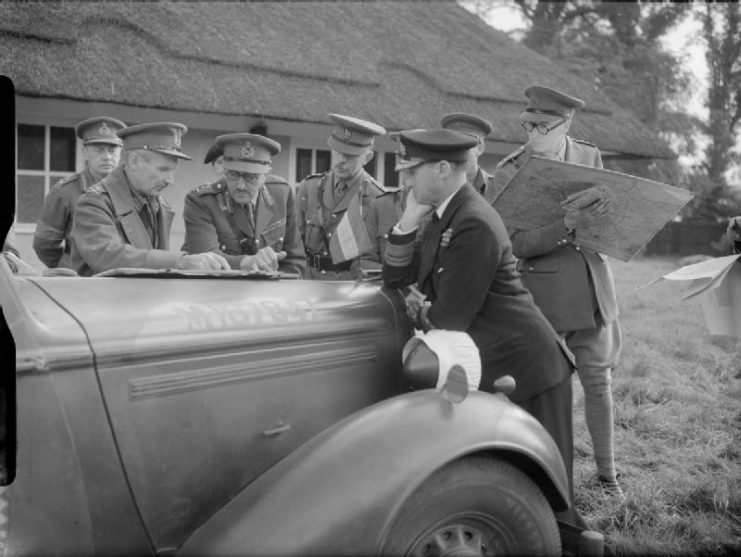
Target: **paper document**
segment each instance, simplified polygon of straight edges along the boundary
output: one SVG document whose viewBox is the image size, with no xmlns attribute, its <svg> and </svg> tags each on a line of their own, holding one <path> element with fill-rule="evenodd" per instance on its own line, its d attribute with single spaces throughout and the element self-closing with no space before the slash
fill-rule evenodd
<svg viewBox="0 0 741 557">
<path fill-rule="evenodd" d="M 572 205 L 585 206 L 609 198 L 608 213 L 601 219 L 599 227 L 577 229 L 574 243 L 627 262 L 694 197 L 691 192 L 665 184 L 617 172 L 548 159 L 533 155 L 517 172 L 498 195 L 493 204 L 509 228 L 533 229 L 546 226 L 563 217 L 565 213 L 562 203 L 568 200 Z"/>
</svg>

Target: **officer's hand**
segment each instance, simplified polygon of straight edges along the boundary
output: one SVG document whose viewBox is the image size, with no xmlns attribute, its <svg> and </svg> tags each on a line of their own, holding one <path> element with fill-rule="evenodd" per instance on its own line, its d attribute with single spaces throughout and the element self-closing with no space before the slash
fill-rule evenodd
<svg viewBox="0 0 741 557">
<path fill-rule="evenodd" d="M 240 269 L 247 271 L 268 272 L 274 272 L 278 270 L 279 261 L 283 260 L 287 255 L 285 251 L 276 252 L 269 246 L 260 249 L 255 255 L 249 256 L 245 256 L 240 263 Z"/>
<path fill-rule="evenodd" d="M 184 270 L 229 270 L 230 266 L 224 257 L 212 252 L 197 254 L 187 254 L 180 257 L 177 263 L 177 268 Z"/>
<path fill-rule="evenodd" d="M 567 229 L 582 229 L 591 227 L 597 225 L 608 214 L 610 201 L 609 199 L 599 199 L 588 205 L 580 207 L 576 206 L 566 206 L 564 218 L 564 224 Z"/>
<path fill-rule="evenodd" d="M 402 231 L 407 232 L 412 230 L 417 227 L 422 219 L 427 215 L 434 211 L 434 207 L 430 205 L 422 204 L 416 199 L 414 188 L 407 197 L 405 210 L 399 222 L 399 227 Z"/>
</svg>

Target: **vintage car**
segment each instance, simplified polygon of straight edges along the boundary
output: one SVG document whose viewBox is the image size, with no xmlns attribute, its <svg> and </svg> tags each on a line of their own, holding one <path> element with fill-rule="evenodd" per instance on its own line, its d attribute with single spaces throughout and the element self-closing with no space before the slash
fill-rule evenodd
<svg viewBox="0 0 741 557">
<path fill-rule="evenodd" d="M 0 301 L 5 323 L 15 342 L 15 377 L 4 394 L 16 414 L 6 421 L 6 440 L 18 450 L 6 454 L 6 487 L 2 488 L 0 539 L 5 555 L 558 555 L 563 544 L 554 512 L 567 509 L 567 476 L 555 443 L 537 421 L 500 394 L 473 392 L 457 403 L 435 388 L 410 390 L 403 377 L 402 349 L 412 334 L 401 294 L 374 282 L 308 281 L 232 272 L 213 273 L 125 270 L 88 278 L 14 274 L 0 256 Z"/>
</svg>

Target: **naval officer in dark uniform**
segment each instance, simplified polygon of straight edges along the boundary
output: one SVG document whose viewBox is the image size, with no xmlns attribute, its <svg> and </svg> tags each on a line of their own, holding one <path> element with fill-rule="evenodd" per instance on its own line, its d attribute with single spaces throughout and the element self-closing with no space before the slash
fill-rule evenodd
<svg viewBox="0 0 741 557">
<path fill-rule="evenodd" d="M 452 129 L 401 131 L 402 155 L 396 168 L 411 189 L 403 215 L 389 236 L 383 272 L 384 284 L 398 289 L 414 283 L 427 300 L 422 304 L 410 304 L 408 310 L 417 328 L 425 331 L 436 329 L 464 331 L 470 335 L 480 352 L 482 364 L 481 390 L 491 392 L 497 377 L 512 375 L 517 387 L 509 398 L 537 418 L 554 439 L 561 453 L 572 488 L 573 450 L 571 375 L 574 361 L 569 351 L 538 308 L 520 279 L 508 234 L 497 212 L 466 180 L 467 152 L 478 143 L 476 138 Z M 418 224 L 429 215 L 431 220 L 425 229 L 419 250 L 415 246 Z M 573 508 L 560 519 L 575 523 L 580 522 Z"/>
<path fill-rule="evenodd" d="M 361 254 L 369 249 L 365 217 L 370 202 L 385 190 L 363 167 L 374 157 L 374 138 L 387 132 L 382 126 L 361 119 L 337 114 L 329 114 L 335 125 L 327 142 L 331 149 L 336 163 L 330 171 L 306 177 L 298 186 L 298 217 L 300 232 L 305 246 L 309 276 L 314 279 L 357 279 L 361 272 Z"/>
<path fill-rule="evenodd" d="M 126 127 L 125 123 L 117 119 L 106 116 L 98 116 L 81 121 L 75 127 L 75 134 L 82 140 L 83 146 L 82 151 L 85 162 L 83 170 L 61 180 L 52 187 L 44 200 L 40 217 L 34 233 L 33 248 L 40 260 L 49 268 L 78 269 L 81 262 L 71 260 L 71 236 L 74 208 L 79 196 L 95 184 L 110 174 L 119 163 L 122 141 L 117 135 L 118 131 Z"/>
<path fill-rule="evenodd" d="M 224 256 L 232 269 L 268 272 L 280 271 L 303 274 L 305 267 L 305 256 L 295 216 L 295 201 L 292 187 L 282 178 L 271 174 L 271 157 L 279 153 L 281 148 L 279 143 L 262 135 L 247 133 L 234 133 L 217 136 L 215 146 L 223 151 L 223 175 L 215 182 L 200 186 L 187 194 L 184 207 L 185 233 L 184 251 L 191 253 L 215 252 Z"/>
</svg>

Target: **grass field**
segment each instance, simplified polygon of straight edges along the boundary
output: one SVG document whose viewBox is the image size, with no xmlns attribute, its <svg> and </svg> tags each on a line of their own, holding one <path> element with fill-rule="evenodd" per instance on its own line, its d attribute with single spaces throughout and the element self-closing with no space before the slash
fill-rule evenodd
<svg viewBox="0 0 741 557">
<path fill-rule="evenodd" d="M 627 500 L 623 505 L 603 500 L 597 490 L 591 445 L 583 417 L 583 393 L 574 375 L 575 483 L 577 506 L 591 527 L 605 534 L 616 555 L 741 555 L 741 340 L 709 335 L 698 299 L 683 301 L 679 298 L 686 284 L 663 281 L 640 290 L 635 288 L 679 267 L 676 258 L 639 258 L 629 263 L 613 261 L 620 306 L 623 348 L 619 365 L 613 372 L 616 461 Z"/>
</svg>

